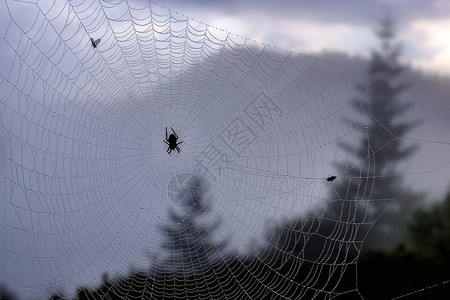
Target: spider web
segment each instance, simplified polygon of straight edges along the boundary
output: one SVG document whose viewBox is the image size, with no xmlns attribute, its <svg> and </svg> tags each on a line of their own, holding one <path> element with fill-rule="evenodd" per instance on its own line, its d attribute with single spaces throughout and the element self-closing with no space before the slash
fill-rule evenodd
<svg viewBox="0 0 450 300">
<path fill-rule="evenodd" d="M 123 272 L 132 266 L 144 270 L 157 260 L 148 256 L 161 252 L 160 245 L 164 238 L 159 229 L 162 224 L 172 225 L 167 211 L 180 204 L 171 200 L 191 174 L 198 174 L 205 178 L 213 211 L 203 220 L 212 225 L 219 216 L 223 220 L 217 239 L 233 238 L 230 242 L 238 250 L 255 253 L 255 245 L 264 242 L 264 229 L 284 216 L 311 216 L 320 221 L 322 216 L 317 207 L 328 204 L 330 183 L 326 179 L 335 172 L 330 163 L 345 158 L 336 145 L 343 141 L 354 143 L 359 137 L 357 128 L 366 126 L 370 116 L 354 110 L 351 103 L 366 99 L 352 87 L 353 77 L 363 74 L 362 70 L 269 46 L 216 28 L 173 12 L 155 3 L 142 1 L 2 1 L 1 55 L 1 110 L 4 195 L 3 266 L 4 279 L 37 298 L 59 286 L 73 294 L 77 286 L 98 283 L 104 271 Z M 317 256 L 314 271 L 301 282 L 294 282 L 286 277 L 281 278 L 288 284 L 298 286 L 299 298 L 308 290 L 331 297 L 357 290 L 356 270 L 357 256 L 330 263 Z M 358 224 L 350 219 L 343 219 L 335 224 L 344 224 L 350 231 L 343 242 L 362 247 L 357 225 L 373 226 L 372 220 Z M 164 141 L 166 127 L 174 129 L 179 137 L 181 152 L 168 155 Z M 199 296 L 207 297 L 211 291 L 205 281 L 188 278 Z M 353 288 L 345 291 L 338 288 L 344 272 L 353 274 Z M 154 284 L 154 295 L 172 296 L 173 292 Z M 300 270 L 303 260 L 298 258 L 288 269 L 293 275 Z M 252 269 L 248 276 L 262 282 L 265 274 Z M 264 286 L 286 298 L 273 282 Z M 329 279 L 327 285 L 317 286 L 314 282 L 324 277 Z M 94 50 L 90 42 L 90 37 L 102 40 Z M 321 253 L 332 255 L 332 249 L 325 245 Z M 424 169 L 418 180 L 433 173 Z M 245 279 L 234 288 L 245 290 Z M 366 192 L 363 201 L 376 201 Z M 343 174 L 336 174 L 339 180 L 351 180 Z M 230 256 L 231 252 L 220 256 L 224 262 Z M 229 265 L 230 279 L 236 275 Z M 314 229 L 304 227 L 305 233 L 312 233 Z"/>
</svg>

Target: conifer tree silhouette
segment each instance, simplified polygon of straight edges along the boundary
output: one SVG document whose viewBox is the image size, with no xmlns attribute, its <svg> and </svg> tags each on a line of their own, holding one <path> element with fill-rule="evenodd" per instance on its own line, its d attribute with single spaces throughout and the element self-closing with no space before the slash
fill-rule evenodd
<svg viewBox="0 0 450 300">
<path fill-rule="evenodd" d="M 386 17 L 380 23 L 380 27 L 376 32 L 381 44 L 380 49 L 373 51 L 367 70 L 367 83 L 357 85 L 358 90 L 367 97 L 351 103 L 356 111 L 361 112 L 362 116 L 367 117 L 366 126 L 360 126 L 355 128 L 360 134 L 360 138 L 356 145 L 343 142 L 337 145 L 350 157 L 349 161 L 336 162 L 335 166 L 344 179 L 333 182 L 330 202 L 324 214 L 325 218 L 346 224 L 362 224 L 354 226 L 350 231 L 357 232 L 358 240 L 364 239 L 364 249 L 385 249 L 395 247 L 405 235 L 407 219 L 411 211 L 415 208 L 422 195 L 406 192 L 402 176 L 392 176 L 398 173 L 398 166 L 416 150 L 416 145 L 405 145 L 399 137 L 403 137 L 414 127 L 420 123 L 416 121 L 406 121 L 401 119 L 412 104 L 400 100 L 399 95 L 407 89 L 408 85 L 402 82 L 400 77 L 405 68 L 400 64 L 399 59 L 401 52 L 399 45 L 394 43 L 395 35 L 392 18 Z M 349 124 L 351 120 L 344 120 Z"/>
<path fill-rule="evenodd" d="M 216 231 L 219 227 L 221 222 L 219 218 L 212 218 L 210 214 L 211 210 L 210 199 L 204 179 L 194 176 L 190 176 L 179 193 L 180 198 L 178 203 L 183 203 L 178 207 L 171 207 L 169 210 L 169 218 L 165 225 L 160 227 L 162 232 L 165 237 L 161 247 L 168 253 L 165 262 L 165 268 L 173 268 L 173 271 L 192 274 L 205 272 L 206 271 L 221 260 L 221 254 L 228 242 L 228 238 L 220 241 L 214 238 Z"/>
</svg>

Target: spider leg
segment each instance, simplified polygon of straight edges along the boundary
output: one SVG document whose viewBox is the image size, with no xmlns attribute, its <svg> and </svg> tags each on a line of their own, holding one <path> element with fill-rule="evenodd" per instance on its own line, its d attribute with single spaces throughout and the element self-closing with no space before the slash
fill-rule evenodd
<svg viewBox="0 0 450 300">
<path fill-rule="evenodd" d="M 168 145 L 170 145 L 168 141 L 164 140 L 162 141 L 164 142 Z"/>
<path fill-rule="evenodd" d="M 176 138 L 178 139 L 178 137 L 176 133 L 172 127 L 171 128 L 171 129 L 173 132 Z"/>
<path fill-rule="evenodd" d="M 184 142 L 182 141 L 178 143 L 176 144 L 178 145 L 182 143 Z"/>
<path fill-rule="evenodd" d="M 166 140 L 168 140 L 168 139 L 167 126 L 166 129 Z"/>
<path fill-rule="evenodd" d="M 167 151 L 169 155 L 171 152 L 170 146 Z"/>
<path fill-rule="evenodd" d="M 176 149 L 179 154 L 181 150 L 180 149 L 177 145 L 176 148 Z"/>
</svg>

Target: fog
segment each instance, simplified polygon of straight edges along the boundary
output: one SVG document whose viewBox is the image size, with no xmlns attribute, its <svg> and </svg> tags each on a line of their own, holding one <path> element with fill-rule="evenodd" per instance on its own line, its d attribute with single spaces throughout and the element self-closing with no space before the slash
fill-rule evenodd
<svg viewBox="0 0 450 300">
<path fill-rule="evenodd" d="M 3 282 L 23 298 L 44 298 L 57 289 L 63 289 L 71 296 L 77 286 L 99 284 L 102 273 L 125 274 L 131 267 L 147 269 L 161 253 L 162 234 L 159 226 L 170 225 L 169 211 L 180 207 L 170 199 L 170 183 L 181 174 L 195 174 L 204 178 L 212 212 L 206 222 L 222 221 L 216 237 L 227 239 L 231 234 L 230 247 L 244 253 L 263 243 L 266 227 L 289 217 L 307 214 L 331 200 L 329 176 L 337 176 L 336 182 L 353 180 L 346 169 L 335 169 L 335 163 L 349 162 L 354 158 L 340 148 L 339 143 L 348 143 L 355 150 L 361 138 L 360 129 L 367 127 L 373 117 L 367 110 L 354 108 L 355 104 L 368 102 L 370 92 L 356 88 L 367 81 L 367 69 L 372 42 L 353 42 L 359 46 L 349 49 L 329 44 L 326 36 L 320 39 L 328 51 L 321 45 L 308 48 L 307 33 L 300 37 L 303 51 L 290 52 L 223 31 L 169 12 L 165 7 L 141 1 L 130 1 L 131 9 L 119 1 L 68 3 L 63 0 L 49 5 L 8 1 L 0 6 L 2 24 L 0 46 L 2 169 L 2 247 Z M 423 206 L 443 198 L 449 187 L 450 110 L 448 77 L 435 75 L 436 68 L 420 69 L 423 58 L 434 51 L 423 54 L 409 40 L 405 52 L 411 65 L 399 79 L 409 86 L 399 97 L 399 101 L 411 104 L 411 109 L 401 114 L 398 121 L 422 121 L 405 135 L 392 137 L 383 147 L 395 141 L 418 147 L 412 156 L 399 162 L 399 167 L 388 176 L 403 177 L 405 185 L 389 198 L 395 199 L 408 191 L 424 192 Z M 349 32 L 370 33 L 382 13 L 371 18 L 337 18 Z M 187 13 L 199 11 L 224 18 L 231 9 L 209 4 L 200 9 L 195 3 L 186 7 Z M 173 128 L 179 137 L 181 152 L 168 154 L 164 141 L 166 128 Z M 264 41 L 276 47 L 280 32 L 254 32 Z M 405 30 L 408 18 L 420 14 L 409 6 L 404 16 L 398 16 L 401 30 Z M 240 7 L 236 7 L 230 18 L 238 18 L 253 6 Z M 321 21 L 323 10 L 312 5 L 307 9 Z M 272 16 L 283 22 L 287 10 L 282 6 Z M 330 13 L 328 28 L 340 32 Z M 91 46 L 89 37 L 102 38 L 97 48 Z M 269 3 L 257 10 L 266 15 L 271 7 Z M 377 137 L 368 137 L 367 149 L 372 151 L 370 142 Z M 281 47 L 293 46 L 296 41 L 285 44 L 280 40 Z M 314 28 L 321 34 L 322 27 L 311 23 Z M 337 35 L 335 42 L 349 38 Z M 429 60 L 441 62 L 438 54 Z M 353 0 L 349 7 L 361 8 Z M 253 32 L 241 28 L 246 36 Z M 205 15 L 206 22 L 215 21 Z M 183 8 L 174 1 L 174 8 Z M 309 41 L 316 44 L 317 36 Z M 361 36 L 361 41 L 372 38 Z M 251 21 L 248 28 L 256 27 Z"/>
</svg>

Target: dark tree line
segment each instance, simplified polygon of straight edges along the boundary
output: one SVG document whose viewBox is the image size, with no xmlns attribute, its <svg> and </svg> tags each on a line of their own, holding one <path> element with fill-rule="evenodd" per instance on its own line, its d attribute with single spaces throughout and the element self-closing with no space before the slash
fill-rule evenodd
<svg viewBox="0 0 450 300">
<path fill-rule="evenodd" d="M 420 209 L 415 212 L 413 220 L 410 224 L 409 228 L 410 236 L 409 242 L 406 246 L 410 252 L 414 253 L 416 257 L 429 260 L 432 260 L 444 263 L 450 261 L 450 192 L 449 192 L 443 202 L 435 204 L 431 209 Z"/>
<path fill-rule="evenodd" d="M 60 293 L 53 294 L 49 299 L 163 299 L 269 299 L 330 299 L 361 299 L 360 293 L 365 299 L 389 299 L 412 292 L 406 299 L 444 299 L 450 292 L 450 286 L 447 282 L 450 265 L 450 192 L 445 199 L 430 208 L 417 210 L 408 227 L 407 239 L 394 250 L 387 252 L 373 252 L 360 257 L 357 262 L 351 257 L 346 257 L 342 248 L 335 251 L 331 249 L 340 244 L 322 236 L 318 230 L 323 220 L 313 215 L 308 217 L 287 219 L 271 227 L 266 231 L 265 242 L 257 251 L 243 255 L 224 248 L 212 256 L 221 259 L 190 258 L 185 265 L 172 263 L 182 258 L 185 254 L 167 249 L 169 255 L 158 264 L 154 264 L 148 270 L 133 270 L 125 277 L 112 278 L 104 274 L 101 283 L 96 287 L 80 287 L 72 298 Z M 207 235 L 199 240 L 218 249 L 224 240 L 213 241 L 214 234 Z M 174 249 L 183 249 L 176 241 L 181 241 L 173 231 L 167 231 L 166 239 L 174 239 Z M 3 286 L 3 299 L 17 299 L 14 294 Z M 218 223 L 213 223 L 215 228 L 208 228 L 207 232 L 215 232 Z M 200 207 L 206 206 L 201 197 L 197 202 Z M 202 261 L 201 268 L 194 261 Z M 178 234 L 189 235 L 189 230 Z"/>
<path fill-rule="evenodd" d="M 412 292 L 406 299 L 446 299 L 450 293 L 449 271 L 450 265 L 450 190 L 444 200 L 437 203 L 427 209 L 421 208 L 415 211 L 412 219 L 408 224 L 407 238 L 394 250 L 389 252 L 375 252 L 365 256 L 359 262 L 360 289 L 374 299 L 390 298 Z"/>
</svg>

